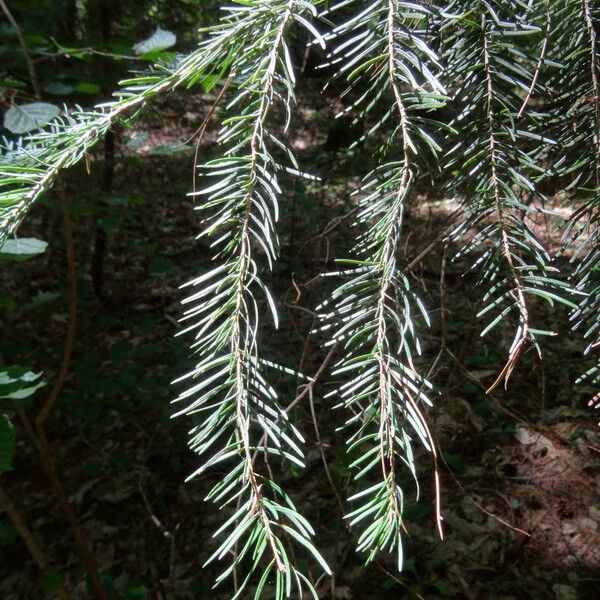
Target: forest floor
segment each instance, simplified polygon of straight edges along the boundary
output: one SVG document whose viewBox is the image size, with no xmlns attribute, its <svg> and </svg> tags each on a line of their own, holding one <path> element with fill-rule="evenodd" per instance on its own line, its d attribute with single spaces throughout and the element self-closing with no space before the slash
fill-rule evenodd
<svg viewBox="0 0 600 600">
<path fill-rule="evenodd" d="M 543 364 L 528 352 L 518 365 L 507 389 L 484 393 L 503 366 L 510 330 L 500 342 L 480 338 L 474 279 L 452 260 L 453 248 L 430 243 L 440 237 L 455 208 L 445 197 L 422 193 L 414 197 L 406 221 L 403 257 L 432 316 L 432 328 L 424 331 L 425 351 L 420 363 L 440 392 L 427 418 L 439 444 L 445 541 L 437 538 L 432 501 L 433 466 L 420 473 L 421 501 L 406 504 L 405 571 L 396 574 L 391 558 L 363 566 L 344 522 L 339 500 L 348 496 L 348 464 L 336 428 L 344 424 L 343 410 L 332 411 L 323 395 L 334 385 L 320 378 L 313 392 L 321 445 L 317 441 L 308 395 L 295 409 L 295 419 L 306 438 L 306 471 L 287 471 L 284 484 L 315 526 L 318 542 L 336 575 L 319 588 L 323 598 L 349 599 L 434 598 L 568 600 L 597 598 L 600 587 L 600 433 L 597 415 L 585 406 L 594 389 L 572 383 L 586 367 L 579 340 L 570 334 L 567 313 L 539 308 L 560 335 L 547 340 Z M 229 598 L 226 587 L 211 590 L 218 564 L 204 568 L 221 515 L 203 499 L 219 472 L 183 481 L 197 466 L 197 458 L 186 448 L 189 422 L 169 419 L 176 392 L 169 382 L 190 369 L 186 338 L 176 336 L 182 296 L 179 286 L 209 266 L 210 250 L 195 239 L 200 225 L 189 196 L 194 148 L 189 142 L 210 105 L 204 99 L 175 97 L 148 114 L 147 125 L 120 133 L 111 190 L 102 181 L 101 153 L 92 157 L 90 171 L 75 169 L 65 178 L 77 250 L 78 323 L 73 358 L 66 384 L 47 426 L 57 465 L 108 590 L 115 598 L 176 600 Z M 300 95 L 299 119 L 289 138 L 303 168 L 322 177 L 322 181 L 288 180 L 282 199 L 281 257 L 273 276 L 274 294 L 280 303 L 282 324 L 268 342 L 272 356 L 311 375 L 317 372 L 328 354 L 319 336 L 307 336 L 314 323 L 314 309 L 333 283 L 318 276 L 346 254 L 355 234 L 351 228 L 354 200 L 350 197 L 366 167 L 363 159 L 328 140 L 330 100 L 311 91 L 309 101 Z M 61 361 L 66 328 L 68 284 L 61 213 L 51 195 L 31 213 L 19 234 L 49 240 L 48 252 L 40 259 L 0 270 L 0 352 L 6 361 L 43 371 L 48 385 L 39 392 L 28 411 L 33 415 L 52 386 Z M 92 598 L 80 559 L 31 441 L 20 427 L 14 471 L 3 474 L 1 483 L 36 536 L 75 600 Z M 42 577 L 6 516 L 0 512 L 0 599 L 29 600 L 52 596 L 57 582 Z M 97 226 L 108 236 L 103 301 L 94 295 L 90 267 Z M 287 403 L 296 396 L 298 381 L 283 374 L 277 383 Z M 541 220 L 538 229 L 551 247 L 558 248 L 552 222 Z M 214 135 L 206 134 L 199 147 L 202 160 L 214 152 Z M 325 456 L 335 489 L 330 485 L 322 467 Z"/>
</svg>

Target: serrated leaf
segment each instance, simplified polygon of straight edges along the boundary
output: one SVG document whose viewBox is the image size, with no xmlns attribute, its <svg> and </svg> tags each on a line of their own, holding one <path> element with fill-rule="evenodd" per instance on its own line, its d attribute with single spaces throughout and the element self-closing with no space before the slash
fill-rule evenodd
<svg viewBox="0 0 600 600">
<path fill-rule="evenodd" d="M 60 114 L 60 108 L 53 104 L 42 102 L 35 102 L 18 106 L 13 106 L 5 112 L 3 126 L 14 134 L 22 134 L 42 127 Z"/>
<path fill-rule="evenodd" d="M 133 48 L 136 54 L 143 55 L 153 52 L 161 51 L 174 46 L 177 40 L 176 35 L 170 31 L 157 27 L 154 33 L 147 39 L 134 45 Z"/>
</svg>

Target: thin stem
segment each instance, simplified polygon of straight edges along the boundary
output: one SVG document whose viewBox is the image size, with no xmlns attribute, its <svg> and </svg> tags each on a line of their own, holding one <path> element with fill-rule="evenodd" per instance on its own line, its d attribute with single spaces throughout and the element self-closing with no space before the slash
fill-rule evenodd
<svg viewBox="0 0 600 600">
<path fill-rule="evenodd" d="M 244 300 L 250 263 L 250 248 L 249 227 L 259 164 L 263 127 L 270 109 L 272 89 L 280 48 L 284 33 L 291 18 L 295 0 L 290 0 L 277 31 L 266 72 L 255 123 L 250 142 L 250 165 L 248 179 L 249 183 L 246 195 L 240 240 L 240 247 L 238 277 L 232 335 L 232 354 L 235 364 L 236 408 L 236 422 L 237 432 L 242 445 L 246 463 L 246 477 L 251 486 L 253 497 L 253 510 L 258 510 L 265 529 L 277 568 L 283 574 L 286 569 L 279 552 L 268 515 L 262 501 L 262 486 L 259 482 L 253 468 L 252 453 L 249 435 L 250 418 L 248 414 L 247 399 L 247 374 L 248 346 L 242 347 L 241 331 L 244 306 Z"/>
<path fill-rule="evenodd" d="M 33 62 L 21 28 L 9 9 L 4 0 L 0 0 L 0 7 L 15 31 L 18 41 L 22 49 L 23 54 L 26 61 L 29 72 L 31 84 L 36 98 L 41 99 L 41 93 L 36 74 L 35 67 Z"/>
<path fill-rule="evenodd" d="M 11 499 L 5 490 L 0 485 L 0 505 L 10 519 L 29 552 L 42 573 L 46 574 L 51 570 L 48 559 L 43 551 L 35 539 L 31 531 L 14 505 Z M 57 592 L 58 596 L 63 600 L 69 600 L 72 598 L 63 583 Z"/>
<path fill-rule="evenodd" d="M 543 42 L 532 80 L 519 111 L 516 116 L 517 121 L 521 118 L 532 96 L 544 62 L 550 35 L 551 21 L 550 0 L 546 0 L 546 24 Z"/>
<path fill-rule="evenodd" d="M 494 92 L 490 61 L 490 57 L 486 32 L 486 16 L 484 11 L 482 15 L 482 27 L 484 62 L 484 69 L 486 81 L 486 92 L 487 96 L 486 107 L 488 126 L 488 138 L 490 157 L 491 180 L 501 237 L 502 253 L 511 273 L 515 287 L 515 300 L 518 306 L 522 330 L 520 334 L 520 338 L 510 353 L 508 361 L 493 384 L 487 389 L 488 394 L 503 380 L 507 382 L 529 336 L 529 315 L 520 275 L 514 264 L 513 258 L 505 222 L 503 202 L 501 196 L 495 132 L 495 125 L 493 105 L 494 101 Z"/>
<path fill-rule="evenodd" d="M 69 371 L 76 331 L 77 321 L 77 281 L 76 264 L 73 232 L 65 190 L 61 183 L 56 189 L 60 197 L 66 243 L 68 276 L 69 280 L 68 315 L 66 336 L 60 368 L 53 387 L 43 406 L 36 417 L 35 422 L 37 429 L 43 428 L 44 423 L 51 412 L 62 390 Z"/>
<path fill-rule="evenodd" d="M 196 131 L 192 135 L 190 138 L 177 147 L 184 146 L 191 142 L 197 136 L 194 155 L 192 175 L 192 195 L 196 193 L 196 186 L 197 180 L 196 176 L 200 146 L 206 129 L 215 111 L 229 88 L 234 77 L 234 71 L 229 76 L 216 98 L 207 112 L 202 122 Z"/>
<path fill-rule="evenodd" d="M 395 450 L 393 409 L 390 405 L 389 394 L 389 353 L 386 332 L 386 302 L 394 271 L 390 264 L 394 262 L 394 255 L 396 248 L 395 240 L 401 224 L 403 202 L 410 179 L 410 156 L 408 140 L 408 118 L 397 81 L 395 58 L 395 17 L 397 8 L 394 0 L 389 0 L 387 23 L 387 42 L 389 81 L 394 94 L 396 108 L 399 112 L 404 158 L 401 179 L 391 215 L 386 215 L 389 219 L 389 225 L 379 259 L 378 269 L 381 274 L 380 292 L 376 308 L 377 334 L 375 345 L 377 349 L 376 356 L 379 366 L 380 427 L 385 436 L 386 442 L 381 448 L 381 467 L 388 494 L 390 510 L 400 519 L 401 513 L 395 488 L 396 477 L 395 472 Z"/>
<path fill-rule="evenodd" d="M 56 188 L 60 198 L 67 252 L 67 261 L 69 281 L 69 306 L 67 329 L 62 360 L 58 375 L 54 385 L 47 399 L 35 419 L 35 428 L 39 442 L 40 455 L 53 489 L 66 518 L 84 563 L 89 572 L 96 595 L 101 600 L 108 600 L 95 560 L 89 549 L 77 517 L 68 499 L 64 485 L 58 473 L 52 451 L 46 435 L 44 425 L 54 406 L 62 390 L 69 371 L 76 330 L 77 290 L 77 279 L 74 240 L 66 192 L 60 180 Z"/>
<path fill-rule="evenodd" d="M 600 187 L 600 84 L 598 70 L 597 41 L 597 36 L 593 20 L 590 0 L 583 0 L 584 16 L 589 37 L 590 45 L 591 74 L 593 89 L 593 97 L 595 113 L 595 130 L 594 132 L 596 148 L 596 188 Z"/>
</svg>

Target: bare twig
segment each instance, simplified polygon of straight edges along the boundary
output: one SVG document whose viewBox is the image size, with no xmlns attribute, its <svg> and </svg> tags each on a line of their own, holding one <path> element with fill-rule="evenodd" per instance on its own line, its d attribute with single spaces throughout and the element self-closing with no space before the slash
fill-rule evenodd
<svg viewBox="0 0 600 600">
<path fill-rule="evenodd" d="M 438 244 L 441 241 L 448 235 L 447 228 L 449 227 L 445 226 L 439 234 L 406 266 L 406 271 L 412 271 Z M 448 222 L 452 222 L 455 216 L 460 213 L 462 209 L 458 208 L 451 213 L 448 217 Z"/>
<path fill-rule="evenodd" d="M 325 455 L 320 433 L 318 422 L 314 405 L 314 401 L 312 388 L 309 388 L 309 403 L 312 420 L 317 440 L 317 444 L 319 449 L 324 469 L 328 480 L 337 500 L 341 513 L 344 514 L 344 505 L 338 490 L 335 485 L 329 469 Z"/>
<path fill-rule="evenodd" d="M 523 114 L 533 94 L 542 67 L 544 62 L 548 43 L 551 24 L 550 1 L 546 0 L 546 28 L 544 38 L 540 52 L 540 54 L 532 80 L 521 107 L 516 116 L 516 120 L 519 120 Z"/>
<path fill-rule="evenodd" d="M 172 533 L 162 522 L 155 513 L 150 503 L 144 488 L 142 479 L 143 475 L 143 472 L 141 472 L 137 483 L 139 492 L 143 502 L 145 508 L 152 522 L 160 531 L 165 538 L 170 539 L 172 538 Z"/>
<path fill-rule="evenodd" d="M 432 363 L 425 379 L 430 380 L 436 368 L 438 363 L 445 351 L 447 344 L 446 314 L 445 297 L 445 276 L 447 256 L 447 247 L 445 247 L 441 264 L 441 270 L 439 283 L 440 299 L 440 316 L 441 344 L 439 350 Z"/>
<path fill-rule="evenodd" d="M 9 9 L 4 0 L 0 0 L 0 6 L 10 24 L 15 31 L 19 44 L 21 47 L 29 72 L 32 88 L 37 99 L 41 98 L 41 93 L 34 66 L 30 53 L 21 28 Z"/>
<path fill-rule="evenodd" d="M 307 394 L 311 393 L 314 386 L 318 380 L 325 371 L 337 348 L 337 343 L 330 350 L 314 375 L 310 379 L 309 383 L 304 385 L 302 390 L 294 399 L 283 411 L 284 413 L 288 414 L 298 403 L 302 401 Z M 263 434 L 254 452 L 252 459 L 254 464 L 260 449 L 267 440 L 267 435 Z"/>
<path fill-rule="evenodd" d="M 25 414 L 20 415 L 26 430 L 34 441 L 55 494 L 66 518 L 82 559 L 88 570 L 97 596 L 101 600 L 107 599 L 95 560 L 88 547 L 81 527 L 67 496 L 64 485 L 58 473 L 51 448 L 46 435 L 44 425 L 54 406 L 61 392 L 69 370 L 76 328 L 77 292 L 77 276 L 73 233 L 66 193 L 63 181 L 57 176 L 55 188 L 60 199 L 65 235 L 69 284 L 68 321 L 62 360 L 57 378 L 49 395 L 35 419 L 35 434 Z M 0 0 L 0 7 L 15 30 L 27 63 L 32 87 L 37 99 L 41 98 L 38 78 L 22 30 L 4 1 Z"/>
<path fill-rule="evenodd" d="M 89 572 L 96 595 L 101 600 L 107 600 L 107 596 L 103 586 L 95 560 L 89 549 L 83 532 L 76 515 L 68 499 L 64 485 L 58 473 L 52 451 L 46 435 L 44 425 L 54 406 L 61 392 L 69 371 L 76 329 L 77 293 L 77 279 L 74 240 L 66 193 L 63 183 L 59 180 L 55 186 L 60 199 L 64 225 L 67 254 L 67 262 L 69 281 L 69 294 L 68 321 L 62 361 L 57 378 L 49 395 L 35 419 L 35 429 L 39 441 L 40 455 L 52 487 L 67 521 L 83 562 Z"/>
<path fill-rule="evenodd" d="M 331 348 L 318 369 L 312 377 L 308 384 L 304 385 L 302 390 L 296 397 L 284 410 L 287 414 L 295 406 L 309 393 L 311 393 L 314 386 L 318 380 L 323 374 L 327 368 L 337 349 L 338 344 L 334 344 Z"/>
<path fill-rule="evenodd" d="M 51 412 L 61 392 L 69 371 L 76 330 L 77 292 L 77 278 L 75 253 L 73 233 L 66 192 L 62 183 L 57 183 L 56 190 L 60 198 L 66 244 L 69 284 L 68 313 L 67 330 L 61 365 L 53 387 L 50 393 L 36 418 L 36 428 L 42 428 L 48 416 Z"/>
<path fill-rule="evenodd" d="M 509 523 L 509 522 L 488 510 L 484 507 L 471 496 L 456 476 L 445 460 L 442 454 L 440 458 L 454 482 L 461 491 L 462 494 L 479 510 L 488 516 L 492 518 L 506 527 L 527 537 L 531 537 L 531 534 Z"/>
<path fill-rule="evenodd" d="M 531 427 L 531 424 L 524 417 L 514 412 L 510 409 L 506 407 L 496 398 L 492 392 L 486 392 L 488 397 L 495 406 L 500 410 L 515 420 Z M 456 364 L 461 372 L 465 375 L 467 379 L 485 391 L 486 391 L 486 388 L 479 379 L 473 376 L 456 355 L 448 348 L 446 348 L 446 352 Z"/>
<path fill-rule="evenodd" d="M 226 93 L 234 77 L 234 73 L 232 72 L 225 83 L 223 87 L 211 106 L 202 122 L 198 128 L 188 140 L 181 145 L 186 145 L 197 136 L 195 147 L 192 176 L 192 193 L 196 193 L 196 177 L 198 158 L 200 146 L 202 140 L 206 129 L 218 105 Z"/>
<path fill-rule="evenodd" d="M 7 514 L 32 557 L 42 573 L 47 574 L 50 570 L 50 565 L 46 556 L 34 538 L 32 533 L 26 524 L 5 490 L 0 485 L 0 506 Z M 57 593 L 61 600 L 70 600 L 71 596 L 62 584 Z"/>
</svg>

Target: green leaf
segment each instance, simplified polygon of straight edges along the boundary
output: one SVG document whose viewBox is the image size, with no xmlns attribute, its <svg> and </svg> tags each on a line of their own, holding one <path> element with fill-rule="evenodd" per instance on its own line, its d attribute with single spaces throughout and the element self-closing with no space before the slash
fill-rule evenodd
<svg viewBox="0 0 600 600">
<path fill-rule="evenodd" d="M 14 428 L 10 420 L 7 415 L 0 413 L 0 471 L 10 470 L 12 467 L 12 462 L 14 455 L 16 438 Z"/>
<path fill-rule="evenodd" d="M 118 218 L 109 215 L 101 218 L 98 221 L 98 226 L 107 233 L 109 233 L 118 230 L 120 222 Z"/>
<path fill-rule="evenodd" d="M 60 108 L 53 104 L 42 102 L 36 102 L 8 108 L 4 116 L 4 127 L 14 134 L 22 134 L 42 127 L 60 114 Z"/>
<path fill-rule="evenodd" d="M 40 388 L 46 385 L 44 381 L 40 380 L 41 374 L 30 371 L 25 367 L 13 366 L 0 370 L 0 398 L 5 398 L 15 400 L 21 400 L 27 398 Z"/>
<path fill-rule="evenodd" d="M 20 238 L 18 239 L 9 239 L 0 245 L 0 262 L 7 261 L 14 261 L 21 262 L 29 259 L 36 255 L 44 253 L 48 246 L 47 242 L 34 238 Z"/>
<path fill-rule="evenodd" d="M 0 524 L 0 545 L 8 545 L 14 543 L 18 538 L 18 533 L 15 527 L 11 524 Z"/>
<path fill-rule="evenodd" d="M 95 83 L 84 82 L 80 82 L 75 86 L 75 90 L 81 93 L 90 94 L 92 95 L 101 93 L 101 86 Z"/>
<path fill-rule="evenodd" d="M 165 277 L 167 274 L 174 266 L 171 260 L 165 258 L 159 257 L 155 257 L 150 260 L 149 267 L 149 271 L 152 276 L 157 277 Z"/>
<path fill-rule="evenodd" d="M 186 144 L 172 145 L 164 144 L 156 146 L 149 150 L 148 155 L 155 156 L 170 156 L 185 153 L 190 153 L 194 150 L 193 146 Z"/>
<path fill-rule="evenodd" d="M 137 55 L 144 55 L 155 52 L 164 50 L 173 46 L 174 46 L 177 40 L 175 34 L 170 31 L 162 29 L 158 26 L 154 33 L 146 39 L 134 45 L 133 48 Z"/>
<path fill-rule="evenodd" d="M 41 582 L 42 586 L 45 592 L 49 594 L 53 594 L 57 592 L 63 585 L 63 577 L 60 573 L 53 571 L 48 571 L 43 577 Z"/>
<path fill-rule="evenodd" d="M 142 583 L 135 579 L 128 582 L 123 592 L 124 597 L 128 600 L 137 600 L 141 599 L 146 598 L 148 592 L 148 588 Z"/>
<path fill-rule="evenodd" d="M 73 93 L 75 88 L 73 86 L 69 85 L 59 82 L 53 82 L 43 87 L 45 92 L 53 95 L 57 95 L 61 96 L 66 95 Z"/>
</svg>

